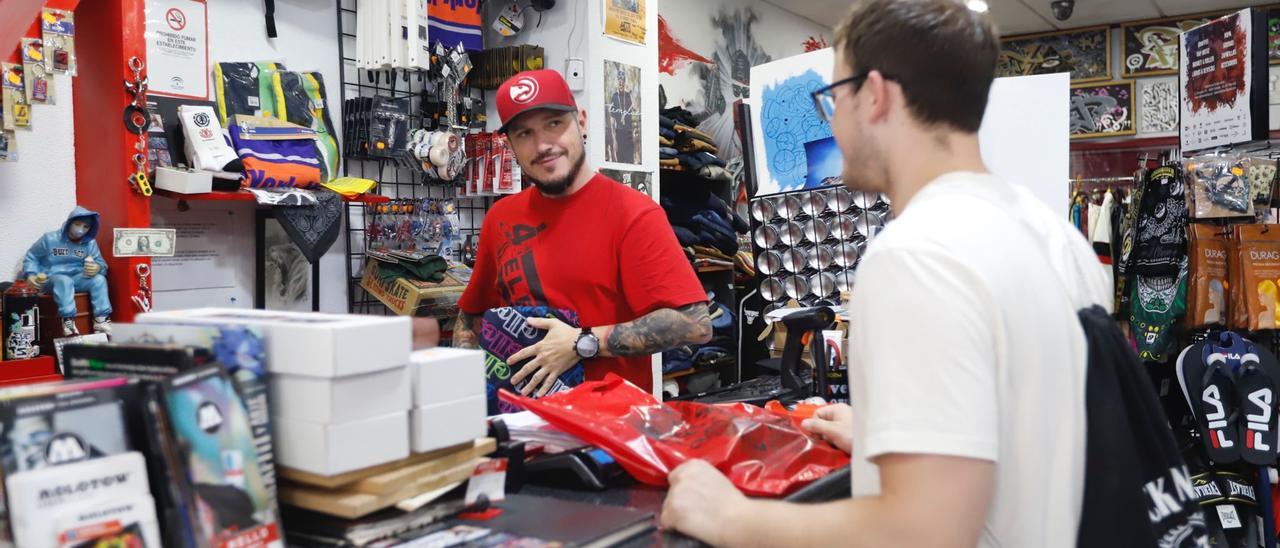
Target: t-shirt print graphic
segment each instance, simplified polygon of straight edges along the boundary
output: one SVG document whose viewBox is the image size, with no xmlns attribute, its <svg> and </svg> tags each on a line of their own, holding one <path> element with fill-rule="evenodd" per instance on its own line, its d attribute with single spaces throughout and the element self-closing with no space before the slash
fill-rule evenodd
<svg viewBox="0 0 1280 548">
<path fill-rule="evenodd" d="M 547 228 L 544 222 L 536 227 L 519 223 L 511 227 L 506 223 L 500 223 L 499 228 L 503 240 L 496 253 L 501 262 L 499 269 L 497 284 L 501 302 L 514 306 L 544 306 L 548 305 L 540 278 L 531 241 Z"/>
</svg>

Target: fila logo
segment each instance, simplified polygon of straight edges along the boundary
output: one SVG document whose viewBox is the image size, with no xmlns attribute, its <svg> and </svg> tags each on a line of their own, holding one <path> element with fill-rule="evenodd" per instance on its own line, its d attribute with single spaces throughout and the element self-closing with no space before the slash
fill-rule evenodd
<svg viewBox="0 0 1280 548">
<path fill-rule="evenodd" d="M 531 77 L 525 76 L 517 80 L 509 89 L 511 100 L 518 104 L 527 104 L 533 101 L 538 95 L 540 88 L 538 82 Z"/>
<path fill-rule="evenodd" d="M 203 431 L 209 434 L 213 434 L 219 430 L 224 421 L 223 415 L 217 405 L 211 402 L 204 402 L 197 410 L 197 424 Z"/>
<path fill-rule="evenodd" d="M 1226 254 L 1225 250 L 1211 249 L 1205 249 L 1205 257 L 1213 259 L 1226 259 Z"/>
<path fill-rule="evenodd" d="M 1250 250 L 1250 256 L 1252 260 L 1280 260 L 1280 252 L 1276 251 L 1264 251 Z"/>
<path fill-rule="evenodd" d="M 80 437 L 72 433 L 61 433 L 54 436 L 48 443 L 45 450 L 45 459 L 49 464 L 56 465 L 71 463 L 86 459 L 88 455 L 85 444 Z"/>
</svg>

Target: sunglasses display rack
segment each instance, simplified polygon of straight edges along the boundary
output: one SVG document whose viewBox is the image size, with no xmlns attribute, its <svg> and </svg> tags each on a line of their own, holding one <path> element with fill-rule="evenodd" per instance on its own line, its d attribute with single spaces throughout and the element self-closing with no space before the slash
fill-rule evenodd
<svg viewBox="0 0 1280 548">
<path fill-rule="evenodd" d="M 854 272 L 869 242 L 893 216 L 887 196 L 872 193 L 852 192 L 842 187 L 828 187 L 760 197 L 751 200 L 749 208 L 752 227 L 751 237 L 756 264 L 760 295 L 765 303 L 764 314 L 781 307 L 794 298 L 803 306 L 840 306 L 840 294 L 851 290 Z"/>
</svg>

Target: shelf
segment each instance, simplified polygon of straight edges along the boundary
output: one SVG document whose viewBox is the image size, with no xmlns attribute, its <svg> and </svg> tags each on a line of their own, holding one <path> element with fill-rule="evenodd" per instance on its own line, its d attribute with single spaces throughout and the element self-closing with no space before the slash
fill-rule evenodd
<svg viewBox="0 0 1280 548">
<path fill-rule="evenodd" d="M 158 189 L 154 191 L 154 195 L 177 200 L 194 201 L 241 201 L 256 202 L 254 195 L 246 190 L 242 190 L 234 192 L 215 192 L 195 194 L 184 194 Z M 354 202 L 371 204 L 378 203 L 387 203 L 391 201 L 389 197 L 377 195 L 364 194 L 353 198 L 342 197 L 344 202 Z"/>
<path fill-rule="evenodd" d="M 706 266 L 704 267 L 699 267 L 696 269 L 698 273 L 707 273 L 726 272 L 734 270 L 734 267 L 730 266 Z"/>
</svg>

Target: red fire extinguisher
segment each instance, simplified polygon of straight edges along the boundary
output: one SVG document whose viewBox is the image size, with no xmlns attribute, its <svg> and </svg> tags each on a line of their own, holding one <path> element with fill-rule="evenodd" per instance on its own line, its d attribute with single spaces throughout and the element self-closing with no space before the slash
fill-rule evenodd
<svg viewBox="0 0 1280 548">
<path fill-rule="evenodd" d="M 24 280 L 18 280 L 3 295 L 3 359 L 8 360 L 35 358 L 39 353 L 39 311 L 37 306 L 39 291 Z"/>
</svg>

